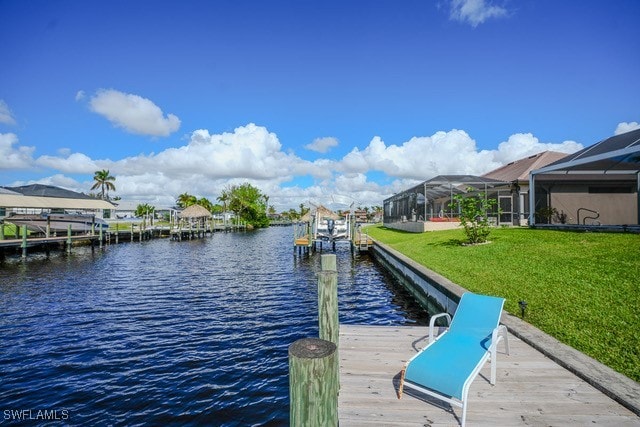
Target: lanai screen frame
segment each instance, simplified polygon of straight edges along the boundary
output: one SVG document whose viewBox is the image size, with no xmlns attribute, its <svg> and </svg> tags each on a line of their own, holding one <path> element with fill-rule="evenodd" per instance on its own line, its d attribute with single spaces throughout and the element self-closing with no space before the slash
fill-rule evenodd
<svg viewBox="0 0 640 427">
<path fill-rule="evenodd" d="M 383 218 L 386 220 L 386 207 L 388 203 L 407 199 L 413 194 L 420 194 L 424 196 L 424 211 L 418 216 L 422 216 L 425 222 L 429 217 L 427 211 L 428 201 L 438 199 L 448 195 L 453 203 L 453 195 L 467 193 L 459 187 L 472 187 L 477 191 L 483 191 L 487 195 L 489 190 L 498 187 L 509 187 L 512 183 L 473 175 L 440 175 L 394 195 L 388 198 L 383 201 Z M 385 222 L 398 222 L 398 216 L 394 215 L 394 221 L 384 221 Z M 406 215 L 399 215 L 401 217 Z"/>
<path fill-rule="evenodd" d="M 597 180 L 605 175 L 609 177 L 614 176 L 622 180 L 635 181 L 636 187 L 637 209 L 637 223 L 640 224 L 640 128 L 629 132 L 608 138 L 566 157 L 543 168 L 531 171 L 529 181 L 529 202 L 530 206 L 529 219 L 530 226 L 535 225 L 536 189 L 535 185 L 537 177 L 548 182 L 554 179 L 565 180 L 572 176 L 576 179 Z"/>
</svg>

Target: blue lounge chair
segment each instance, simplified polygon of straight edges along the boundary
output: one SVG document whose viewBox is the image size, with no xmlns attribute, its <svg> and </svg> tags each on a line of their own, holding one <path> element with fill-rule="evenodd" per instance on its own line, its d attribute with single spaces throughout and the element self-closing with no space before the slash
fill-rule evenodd
<svg viewBox="0 0 640 427">
<path fill-rule="evenodd" d="M 497 345 L 504 338 L 506 353 L 509 353 L 506 328 L 499 323 L 505 299 L 469 293 L 465 293 L 460 300 L 453 319 L 445 313 L 434 316 L 430 319 L 428 345 L 409 360 L 401 374 L 398 397 L 401 398 L 404 385 L 462 408 L 461 426 L 465 425 L 469 387 L 487 360 L 491 359 L 491 385 L 495 384 L 496 377 Z M 434 334 L 435 320 L 440 317 L 448 318 L 450 327 L 435 339 Z"/>
</svg>

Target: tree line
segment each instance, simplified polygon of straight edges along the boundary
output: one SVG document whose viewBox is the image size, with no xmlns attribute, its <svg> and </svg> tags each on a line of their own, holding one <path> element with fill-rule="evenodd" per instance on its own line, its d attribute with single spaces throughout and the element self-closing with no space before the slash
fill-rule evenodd
<svg viewBox="0 0 640 427">
<path fill-rule="evenodd" d="M 184 209 L 192 205 L 197 204 L 208 210 L 213 214 L 222 214 L 226 212 L 233 212 L 236 217 L 247 224 L 256 228 L 267 227 L 269 223 L 269 218 L 277 217 L 286 221 L 298 221 L 311 209 L 303 204 L 299 204 L 299 209 L 290 209 L 277 214 L 274 207 L 269 205 L 269 196 L 263 193 L 257 188 L 248 183 L 238 185 L 228 185 L 217 198 L 215 203 L 204 197 L 199 198 L 186 192 L 179 195 L 175 203 L 177 207 Z M 95 172 L 92 190 L 100 189 L 99 194 L 93 196 L 105 200 L 119 200 L 118 197 L 110 198 L 109 191 L 116 192 L 115 179 L 108 170 L 101 170 Z M 155 211 L 155 207 L 148 204 L 139 204 L 134 213 L 137 216 L 152 215 Z M 358 210 L 364 211 L 369 220 L 383 209 L 379 207 L 371 208 L 367 207 L 363 208 L 358 207 Z M 344 214 L 340 210 L 339 215 Z"/>
</svg>

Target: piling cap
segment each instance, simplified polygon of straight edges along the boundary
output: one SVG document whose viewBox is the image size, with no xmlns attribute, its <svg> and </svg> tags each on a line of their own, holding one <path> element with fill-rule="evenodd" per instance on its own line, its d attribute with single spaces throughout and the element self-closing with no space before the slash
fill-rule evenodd
<svg viewBox="0 0 640 427">
<path fill-rule="evenodd" d="M 304 338 L 296 341 L 289 346 L 289 356 L 294 356 L 298 358 L 304 358 L 308 359 L 323 358 L 328 356 L 335 352 L 337 348 L 335 344 L 329 341 L 317 338 Z"/>
</svg>

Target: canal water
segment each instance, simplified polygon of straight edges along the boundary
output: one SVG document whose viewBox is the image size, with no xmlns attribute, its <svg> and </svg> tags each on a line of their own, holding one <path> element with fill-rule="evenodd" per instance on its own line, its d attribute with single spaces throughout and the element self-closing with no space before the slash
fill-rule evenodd
<svg viewBox="0 0 640 427">
<path fill-rule="evenodd" d="M 207 238 L 180 242 L 157 240 L 108 246 L 104 249 L 74 248 L 72 253 L 31 254 L 26 261 L 8 258 L 0 266 L 0 423 L 11 425 L 20 418 L 31 418 L 30 425 L 38 424 L 38 417 L 53 416 L 70 425 L 173 425 L 272 426 L 289 425 L 288 346 L 299 338 L 317 337 L 317 274 L 320 269 L 320 254 L 293 255 L 291 227 L 277 227 L 246 233 L 219 233 Z M 352 257 L 348 245 L 338 245 L 335 252 L 325 249 L 324 253 L 336 253 L 338 270 L 339 314 L 341 323 L 386 325 L 424 324 L 427 315 L 368 255 Z"/>
</svg>

